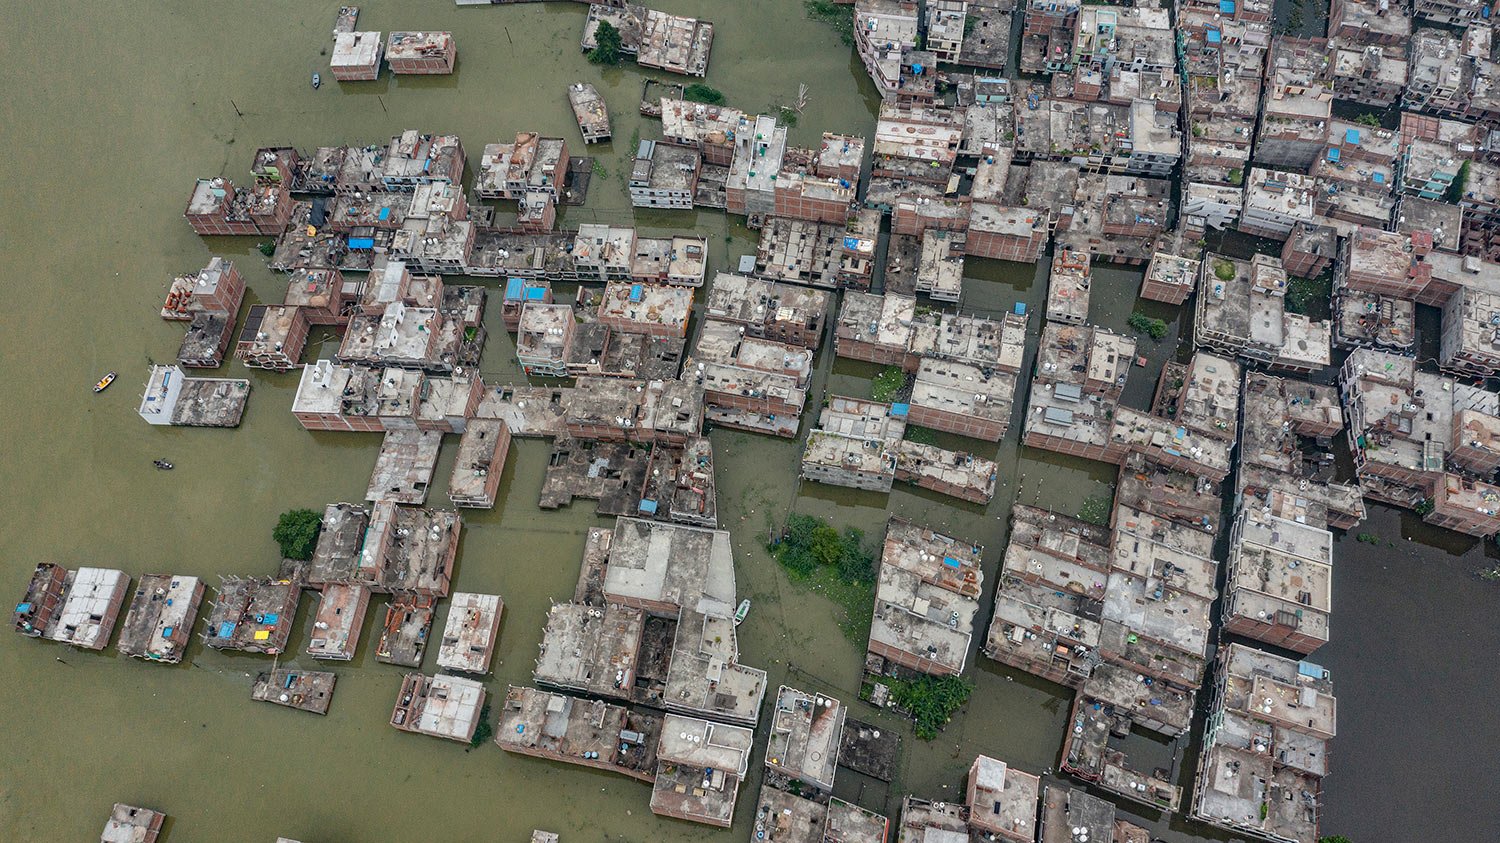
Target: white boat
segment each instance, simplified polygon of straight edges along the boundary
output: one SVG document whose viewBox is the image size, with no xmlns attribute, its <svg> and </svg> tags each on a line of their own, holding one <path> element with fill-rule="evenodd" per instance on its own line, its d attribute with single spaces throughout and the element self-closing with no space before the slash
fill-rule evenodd
<svg viewBox="0 0 1500 843">
<path fill-rule="evenodd" d="M 747 598 L 740 602 L 734 616 L 734 624 L 737 626 L 741 624 L 747 616 L 751 606 L 751 601 Z"/>
</svg>

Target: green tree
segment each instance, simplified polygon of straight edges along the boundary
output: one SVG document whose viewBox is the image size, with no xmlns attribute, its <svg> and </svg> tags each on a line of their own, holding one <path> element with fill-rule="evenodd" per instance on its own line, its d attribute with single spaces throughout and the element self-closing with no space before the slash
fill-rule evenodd
<svg viewBox="0 0 1500 843">
<path fill-rule="evenodd" d="M 1454 180 L 1448 187 L 1443 200 L 1453 205 L 1459 203 L 1464 197 L 1470 174 L 1470 162 L 1466 160 L 1461 164 Z"/>
<path fill-rule="evenodd" d="M 1372 128 L 1381 128 L 1381 123 L 1379 117 L 1373 113 L 1368 112 L 1360 114 L 1353 122 Z"/>
<path fill-rule="evenodd" d="M 1319 843 L 1353 843 L 1348 837 L 1341 835 L 1322 836 L 1319 840 Z"/>
<path fill-rule="evenodd" d="M 1129 327 L 1138 332 L 1145 334 L 1158 341 L 1164 338 L 1170 330 L 1168 324 L 1163 320 L 1150 317 L 1136 310 L 1127 320 Z"/>
<path fill-rule="evenodd" d="M 620 33 L 617 28 L 607 21 L 600 21 L 595 32 L 595 39 L 596 45 L 588 54 L 588 60 L 593 63 L 603 65 L 616 65 L 620 62 L 622 41 Z"/>
<path fill-rule="evenodd" d="M 295 509 L 282 513 L 273 532 L 273 538 L 278 544 L 284 558 L 306 561 L 310 559 L 313 554 L 321 527 L 321 514 L 310 509 Z"/>
<path fill-rule="evenodd" d="M 702 83 L 694 83 L 689 85 L 684 89 L 683 98 L 689 101 L 715 105 L 724 103 L 726 98 L 722 92 L 717 89 Z"/>
</svg>

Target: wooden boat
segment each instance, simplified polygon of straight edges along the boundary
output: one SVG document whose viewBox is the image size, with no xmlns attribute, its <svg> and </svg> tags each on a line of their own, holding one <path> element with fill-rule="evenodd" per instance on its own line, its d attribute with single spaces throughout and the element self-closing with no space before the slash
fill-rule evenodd
<svg viewBox="0 0 1500 843">
<path fill-rule="evenodd" d="M 153 461 L 153 465 L 160 470 L 173 470 L 173 464 L 165 460 L 159 459 Z"/>
<path fill-rule="evenodd" d="M 117 376 L 117 372 L 111 371 L 98 381 L 92 390 L 96 393 L 101 392 L 113 383 Z"/>
<path fill-rule="evenodd" d="M 747 616 L 751 606 L 751 601 L 747 598 L 740 602 L 734 616 L 734 624 L 737 626 L 741 624 Z"/>
</svg>

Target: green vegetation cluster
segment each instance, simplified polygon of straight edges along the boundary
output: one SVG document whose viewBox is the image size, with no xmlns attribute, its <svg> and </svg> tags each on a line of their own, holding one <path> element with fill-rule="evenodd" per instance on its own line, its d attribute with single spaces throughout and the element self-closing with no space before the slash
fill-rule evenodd
<svg viewBox="0 0 1500 843">
<path fill-rule="evenodd" d="M 1286 309 L 1294 313 L 1317 318 L 1325 318 L 1331 310 L 1332 281 L 1331 274 L 1325 273 L 1317 278 L 1293 277 L 1289 279 L 1285 301 Z"/>
<path fill-rule="evenodd" d="M 1108 526 L 1112 501 L 1111 495 L 1093 495 L 1084 500 L 1078 512 L 1078 519 L 1100 526 Z"/>
<path fill-rule="evenodd" d="M 822 520 L 812 516 L 793 513 L 789 518 L 782 538 L 768 546 L 768 550 L 787 571 L 791 579 L 806 584 L 821 592 L 845 611 L 839 627 L 852 642 L 863 644 L 867 638 L 875 591 L 876 559 L 873 551 L 865 547 L 863 531 L 848 527 L 842 533 Z"/>
<path fill-rule="evenodd" d="M 1154 340 L 1159 341 L 1165 337 L 1169 330 L 1168 324 L 1163 320 L 1151 317 L 1141 312 L 1137 311 L 1131 314 L 1127 321 L 1130 328 L 1137 332 L 1150 336 Z"/>
<path fill-rule="evenodd" d="M 610 66 L 618 65 L 620 61 L 622 41 L 620 33 L 617 28 L 607 21 L 600 21 L 595 32 L 596 47 L 589 51 L 587 58 L 590 62 L 596 64 Z"/>
<path fill-rule="evenodd" d="M 1234 279 L 1236 274 L 1236 270 L 1234 264 L 1228 260 L 1216 259 L 1213 265 L 1214 274 L 1221 281 L 1230 281 Z"/>
<path fill-rule="evenodd" d="M 470 742 L 470 748 L 477 748 L 489 741 L 493 734 L 493 725 L 491 721 L 491 709 L 489 703 L 485 703 L 481 711 L 480 718 Z"/>
<path fill-rule="evenodd" d="M 912 679 L 887 678 L 880 680 L 890 687 L 892 703 L 910 714 L 915 721 L 915 734 L 920 740 L 934 740 L 942 728 L 950 721 L 953 713 L 968 701 L 973 687 L 968 681 L 956 676 L 938 677 L 924 674 Z"/>
<path fill-rule="evenodd" d="M 881 402 L 890 402 L 898 395 L 905 384 L 906 378 L 905 372 L 897 367 L 887 367 L 872 380 L 871 396 L 873 400 Z"/>
<path fill-rule="evenodd" d="M 702 83 L 694 83 L 689 85 L 684 89 L 683 96 L 685 100 L 713 105 L 723 104 L 726 100 L 725 95 L 717 89 Z"/>
<path fill-rule="evenodd" d="M 278 544 L 283 557 L 303 561 L 309 560 L 313 554 L 321 527 L 321 514 L 310 509 L 295 509 L 282 513 L 273 532 L 273 538 Z"/>
<path fill-rule="evenodd" d="M 904 439 L 920 444 L 935 445 L 937 441 L 936 432 L 928 428 L 916 425 L 908 425 L 905 430 Z"/>
<path fill-rule="evenodd" d="M 804 10 L 807 17 L 830 26 L 839 33 L 841 42 L 846 46 L 854 47 L 854 10 L 852 5 L 835 3 L 830 0 L 804 0 Z"/>
</svg>

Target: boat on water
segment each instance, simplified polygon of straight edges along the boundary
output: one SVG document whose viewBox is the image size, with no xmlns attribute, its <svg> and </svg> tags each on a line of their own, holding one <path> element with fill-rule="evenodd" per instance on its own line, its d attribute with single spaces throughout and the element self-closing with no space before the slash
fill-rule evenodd
<svg viewBox="0 0 1500 843">
<path fill-rule="evenodd" d="M 117 372 L 111 371 L 99 380 L 93 388 L 93 392 L 98 393 L 104 390 L 113 383 L 117 376 Z"/>
<path fill-rule="evenodd" d="M 751 601 L 747 598 L 740 602 L 734 616 L 734 623 L 737 627 L 745 620 L 751 607 Z"/>
<path fill-rule="evenodd" d="M 162 459 L 153 460 L 153 465 L 160 470 L 172 470 L 174 466 L 172 463 Z"/>
<path fill-rule="evenodd" d="M 316 72 L 313 72 L 311 78 L 311 85 L 313 89 L 319 89 L 321 82 L 320 74 Z"/>
</svg>

